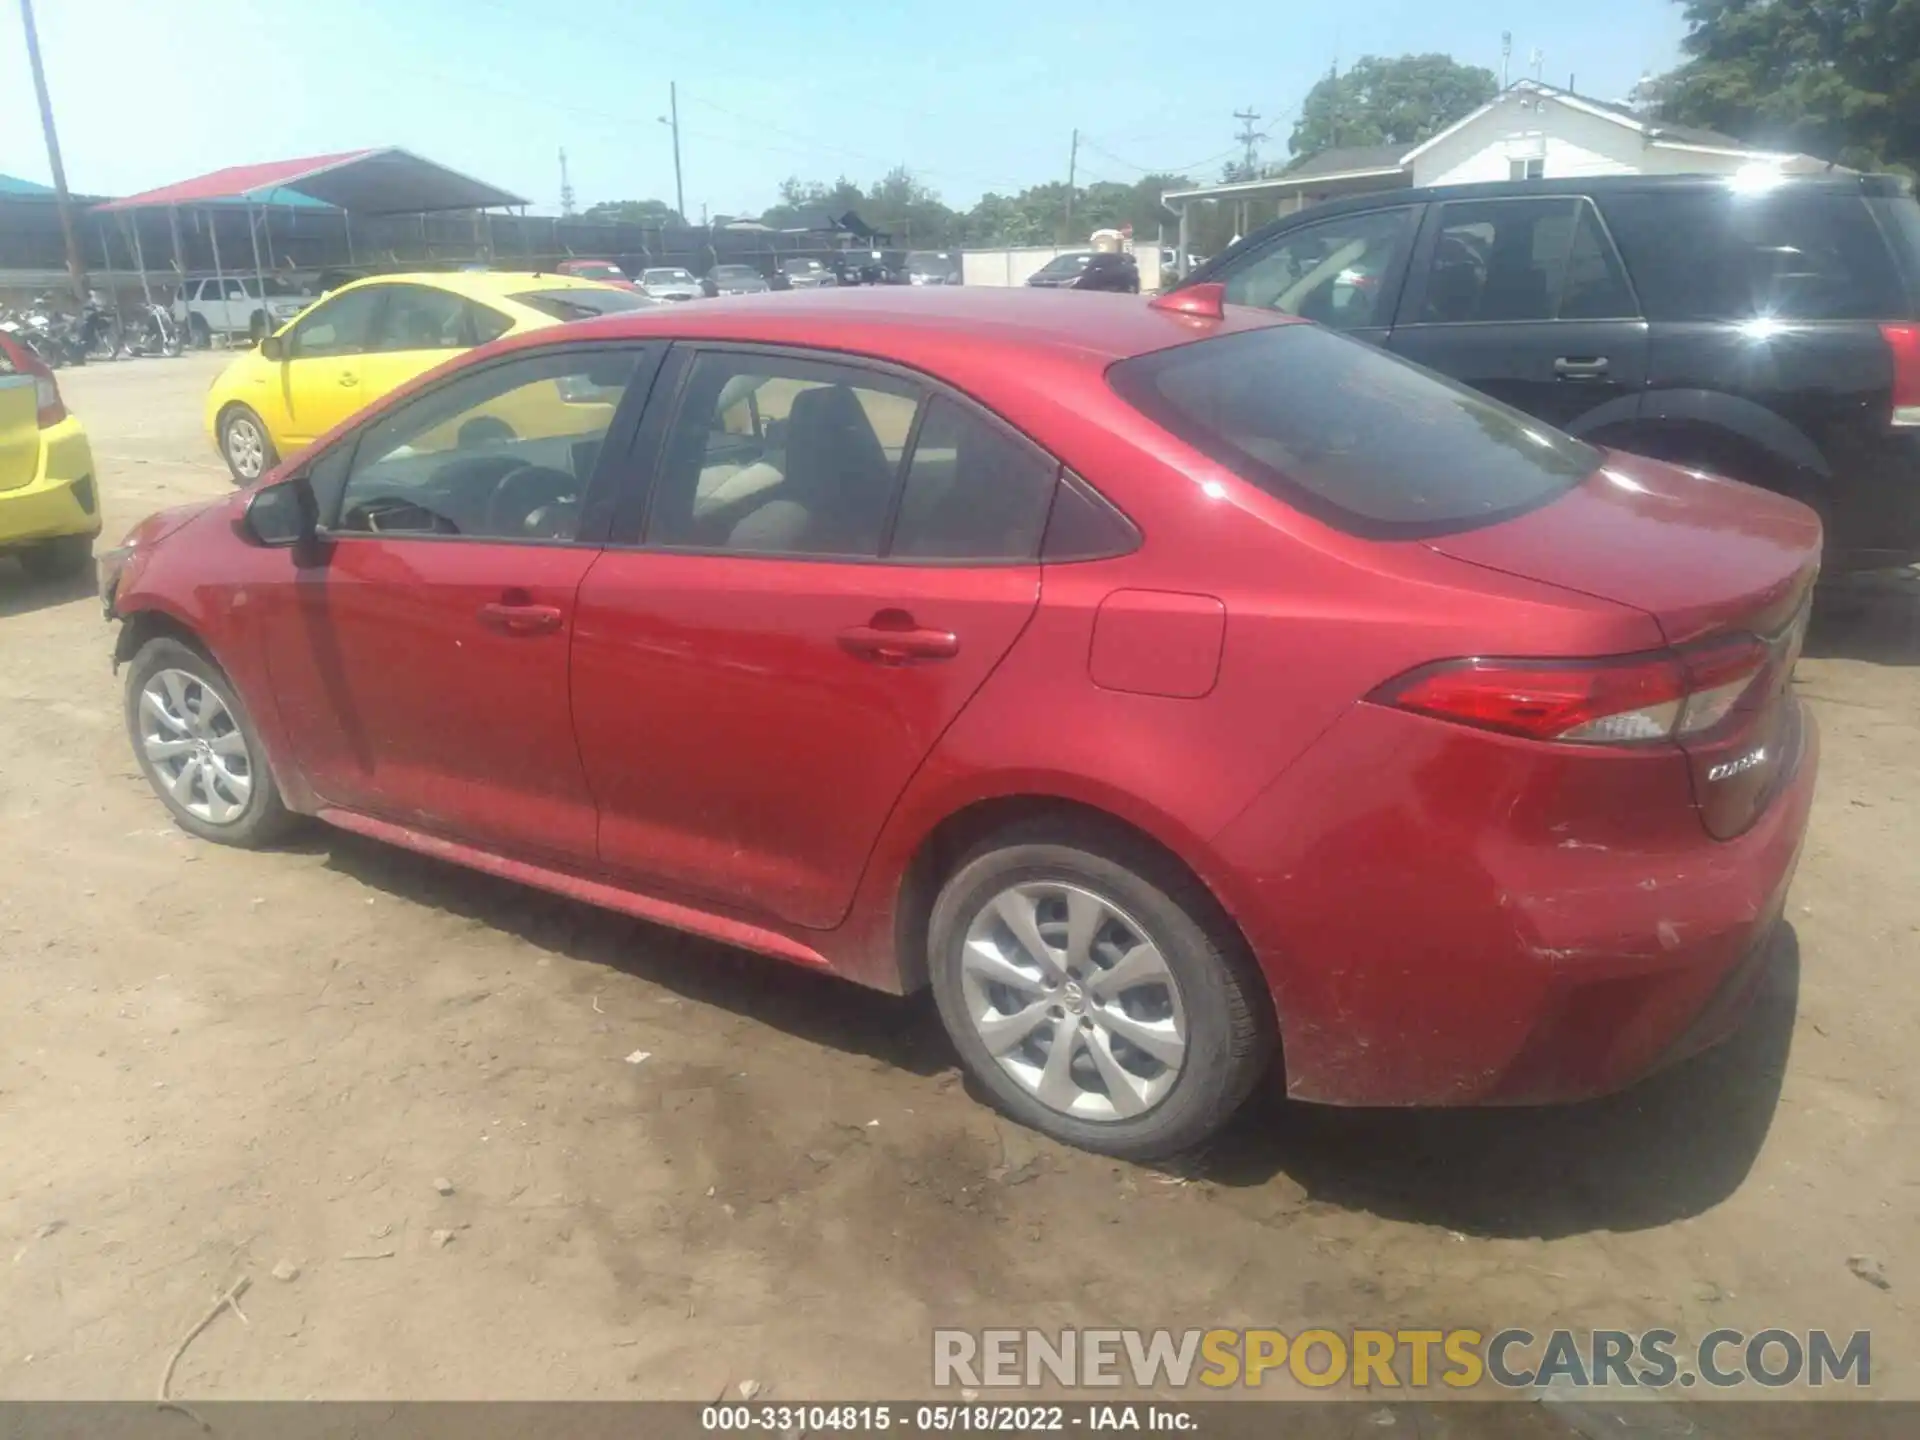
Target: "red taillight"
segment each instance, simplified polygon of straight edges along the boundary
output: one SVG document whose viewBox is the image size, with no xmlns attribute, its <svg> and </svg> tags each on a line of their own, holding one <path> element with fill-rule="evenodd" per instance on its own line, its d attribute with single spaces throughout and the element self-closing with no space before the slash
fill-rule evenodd
<svg viewBox="0 0 1920 1440">
<path fill-rule="evenodd" d="M 1426 666 L 1390 683 L 1369 697 L 1375 702 L 1466 725 L 1539 740 L 1601 745 L 1641 745 L 1691 737 L 1711 729 L 1729 714 L 1765 666 L 1768 652 L 1756 638 L 1741 636 L 1680 652 L 1667 651 L 1590 661 L 1470 659 Z"/>
<path fill-rule="evenodd" d="M 43 367 L 34 371 L 38 426 L 42 429 L 50 428 L 66 419 L 67 411 L 57 384 L 51 372 Z"/>
<path fill-rule="evenodd" d="M 1900 324 L 1883 324 L 1880 328 L 1893 360 L 1892 424 L 1902 427 L 1920 427 L 1920 324 L 1904 323 Z"/>
</svg>

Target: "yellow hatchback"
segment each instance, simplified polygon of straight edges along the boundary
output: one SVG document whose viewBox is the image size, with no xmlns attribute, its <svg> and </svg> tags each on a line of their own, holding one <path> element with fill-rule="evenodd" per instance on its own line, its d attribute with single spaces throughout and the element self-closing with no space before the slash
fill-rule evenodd
<svg viewBox="0 0 1920 1440">
<path fill-rule="evenodd" d="M 99 498 L 89 440 L 79 421 L 67 412 L 53 373 L 21 345 L 0 334 L 0 555 L 14 553 L 33 578 L 54 579 L 81 572 L 90 564 L 93 541 L 101 529 Z"/>
<path fill-rule="evenodd" d="M 285 457 L 302 450 L 357 410 L 460 352 L 515 332 L 651 306 L 654 302 L 633 291 L 554 273 L 464 271 L 380 276 L 358 281 L 327 295 L 258 346 L 235 359 L 215 381 L 205 404 L 206 429 L 238 484 L 249 484 Z"/>
</svg>

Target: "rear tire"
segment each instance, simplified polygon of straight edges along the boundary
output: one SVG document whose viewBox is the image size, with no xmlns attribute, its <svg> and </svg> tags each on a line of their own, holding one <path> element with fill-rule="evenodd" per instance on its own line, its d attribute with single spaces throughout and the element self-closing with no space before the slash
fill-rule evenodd
<svg viewBox="0 0 1920 1440">
<path fill-rule="evenodd" d="M 236 688 L 220 668 L 200 652 L 176 639 L 161 636 L 142 645 L 128 668 L 124 704 L 125 723 L 135 757 L 153 790 L 180 827 L 203 839 L 240 848 L 258 848 L 275 842 L 298 822 L 281 799 L 260 739 Z"/>
<path fill-rule="evenodd" d="M 187 324 L 189 343 L 196 349 L 210 349 L 212 344 L 212 333 L 205 318 L 196 313 L 190 315 Z"/>
<path fill-rule="evenodd" d="M 280 462 L 264 421 L 248 406 L 235 404 L 222 413 L 219 427 L 221 450 L 235 485 L 250 485 Z"/>
<path fill-rule="evenodd" d="M 1269 991 L 1237 932 L 1199 882 L 1151 846 L 1097 824 L 1057 818 L 1025 823 L 988 838 L 962 858 L 934 903 L 929 926 L 929 972 L 939 1013 L 965 1067 L 1005 1114 L 1067 1144 L 1135 1161 L 1169 1156 L 1203 1143 L 1225 1125 L 1266 1071 L 1273 1053 L 1274 1029 Z"/>
<path fill-rule="evenodd" d="M 18 557 L 22 566 L 32 578 L 43 582 L 66 579 L 81 573 L 91 565 L 93 537 L 89 535 L 59 537 L 41 542 L 19 552 Z"/>
</svg>

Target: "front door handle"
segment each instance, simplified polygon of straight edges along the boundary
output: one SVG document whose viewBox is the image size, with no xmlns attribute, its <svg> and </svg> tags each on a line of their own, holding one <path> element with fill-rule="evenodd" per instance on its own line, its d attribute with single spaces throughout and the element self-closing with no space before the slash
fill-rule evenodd
<svg viewBox="0 0 1920 1440">
<path fill-rule="evenodd" d="M 547 633 L 558 629 L 562 622 L 562 612 L 558 607 L 545 605 L 490 602 L 481 606 L 478 613 L 481 624 L 511 636 L 526 636 Z"/>
<path fill-rule="evenodd" d="M 1610 367 L 1608 357 L 1595 357 L 1559 357 L 1554 360 L 1553 367 L 1557 376 L 1564 378 L 1597 378 L 1605 375 Z"/>
<path fill-rule="evenodd" d="M 359 377 L 351 372 L 341 372 L 338 377 L 338 384 L 344 387 L 358 386 Z"/>
<path fill-rule="evenodd" d="M 951 632 L 919 627 L 905 611 L 887 610 L 875 615 L 869 624 L 843 630 L 838 637 L 841 647 L 856 658 L 896 666 L 918 661 L 951 659 L 959 652 L 959 638 Z"/>
</svg>

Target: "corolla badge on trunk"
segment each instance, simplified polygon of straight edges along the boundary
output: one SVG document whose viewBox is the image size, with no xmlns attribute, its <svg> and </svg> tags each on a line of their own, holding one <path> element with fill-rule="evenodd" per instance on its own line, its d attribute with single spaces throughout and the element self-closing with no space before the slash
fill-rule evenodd
<svg viewBox="0 0 1920 1440">
<path fill-rule="evenodd" d="M 1714 765 L 1708 770 L 1707 778 L 1710 783 L 1724 780 L 1755 768 L 1765 763 L 1767 756 L 1767 749 L 1763 746 L 1737 758 Z"/>
</svg>

